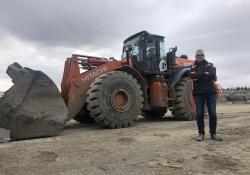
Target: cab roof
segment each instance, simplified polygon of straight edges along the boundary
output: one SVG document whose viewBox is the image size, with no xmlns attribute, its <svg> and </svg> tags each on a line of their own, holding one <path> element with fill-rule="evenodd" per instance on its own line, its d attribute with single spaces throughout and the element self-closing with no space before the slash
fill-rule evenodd
<svg viewBox="0 0 250 175">
<path fill-rule="evenodd" d="M 143 31 L 139 32 L 129 37 L 125 40 L 124 39 L 124 43 L 139 36 L 151 35 L 151 36 L 160 38 L 164 39 L 164 36 L 157 35 L 153 34 L 151 34 L 147 31 Z"/>
</svg>

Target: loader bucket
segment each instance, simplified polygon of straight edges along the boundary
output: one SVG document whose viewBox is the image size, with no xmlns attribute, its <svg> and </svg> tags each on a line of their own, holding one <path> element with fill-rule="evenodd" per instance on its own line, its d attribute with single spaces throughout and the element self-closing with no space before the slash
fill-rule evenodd
<svg viewBox="0 0 250 175">
<path fill-rule="evenodd" d="M 10 130 L 10 138 L 15 140 L 24 139 L 43 137 L 52 136 L 56 135 L 63 129 L 67 114 L 67 109 L 59 91 L 57 87 L 49 77 L 40 71 L 33 70 L 28 68 L 24 68 L 17 63 L 13 63 L 13 64 L 9 66 L 7 70 L 7 74 L 11 77 L 14 84 L 8 91 L 6 91 L 0 101 L 0 127 L 5 129 Z"/>
</svg>

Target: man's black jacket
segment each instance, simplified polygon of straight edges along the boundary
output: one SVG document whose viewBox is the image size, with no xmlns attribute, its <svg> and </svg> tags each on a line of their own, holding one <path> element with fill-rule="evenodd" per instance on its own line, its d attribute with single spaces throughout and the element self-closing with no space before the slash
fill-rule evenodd
<svg viewBox="0 0 250 175">
<path fill-rule="evenodd" d="M 217 81 L 216 70 L 216 68 L 212 65 L 214 64 L 207 62 L 205 59 L 201 61 L 195 61 L 194 65 L 192 67 L 191 71 L 189 72 L 189 76 L 193 79 L 194 79 L 193 95 L 200 94 L 216 94 L 216 90 L 214 85 L 214 81 Z M 205 73 L 206 72 L 208 73 Z"/>
</svg>

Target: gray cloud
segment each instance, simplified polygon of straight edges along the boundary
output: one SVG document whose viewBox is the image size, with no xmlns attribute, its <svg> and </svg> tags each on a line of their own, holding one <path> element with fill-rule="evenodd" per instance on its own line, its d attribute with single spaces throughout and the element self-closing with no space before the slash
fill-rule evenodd
<svg viewBox="0 0 250 175">
<path fill-rule="evenodd" d="M 165 6 L 168 1 L 161 0 L 157 2 L 151 0 L 144 2 L 139 0 L 131 1 L 94 0 L 88 1 L 77 0 L 69 1 L 51 0 L 37 1 L 29 0 L 21 2 L 17 0 L 15 1 L 4 1 L 0 2 L 0 23 L 3 30 L 6 30 L 12 34 L 23 39 L 50 45 L 93 45 L 91 44 L 101 45 L 123 39 L 122 35 L 126 34 L 126 36 L 139 28 L 144 29 L 144 27 L 140 25 L 149 26 L 151 25 L 146 23 L 151 21 L 155 13 L 162 9 L 159 5 L 159 3 Z M 171 3 L 173 5 L 169 5 L 169 9 L 173 8 L 179 4 Z M 186 2 L 182 0 L 181 2 Z"/>
<path fill-rule="evenodd" d="M 220 82 L 225 86 L 231 86 L 234 82 L 228 77 L 233 77 L 239 80 L 245 75 L 247 81 L 238 81 L 241 85 L 245 84 L 250 86 L 250 81 L 249 77 L 250 73 L 248 69 L 250 50 L 250 23 L 247 22 L 249 19 L 250 2 L 241 0 L 204 1 L 194 0 L 160 0 L 156 1 L 152 0 L 144 1 L 140 0 L 116 1 L 108 0 L 104 1 L 100 0 L 74 0 L 70 1 L 52 0 L 35 1 L 31 0 L 22 1 L 16 0 L 0 1 L 0 79 L 6 79 L 5 70 L 7 65 L 15 61 L 20 61 L 23 65 L 42 70 L 54 79 L 59 86 L 60 82 L 65 58 L 75 52 L 108 57 L 111 56 L 120 57 L 121 53 L 122 41 L 132 34 L 143 30 L 147 30 L 154 33 L 166 36 L 166 48 L 172 47 L 176 45 L 179 47 L 178 54 L 186 54 L 192 57 L 196 49 L 203 48 L 206 52 L 207 58 L 216 65 L 218 72 Z"/>
</svg>

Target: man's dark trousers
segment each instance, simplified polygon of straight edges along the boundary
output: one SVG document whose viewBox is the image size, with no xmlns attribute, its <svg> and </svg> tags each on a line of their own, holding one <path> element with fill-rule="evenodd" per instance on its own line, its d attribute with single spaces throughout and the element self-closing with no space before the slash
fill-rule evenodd
<svg viewBox="0 0 250 175">
<path fill-rule="evenodd" d="M 209 122 L 210 134 L 216 134 L 217 119 L 216 112 L 216 94 L 195 94 L 196 110 L 196 117 L 198 129 L 198 133 L 201 134 L 205 134 L 205 129 L 204 131 L 205 126 L 204 121 L 204 108 L 206 102 L 209 116 Z"/>
</svg>

